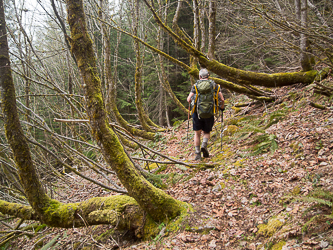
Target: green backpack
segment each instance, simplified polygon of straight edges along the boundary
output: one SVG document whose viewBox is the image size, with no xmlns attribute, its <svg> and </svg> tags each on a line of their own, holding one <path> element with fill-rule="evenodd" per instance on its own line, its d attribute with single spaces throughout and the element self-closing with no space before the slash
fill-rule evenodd
<svg viewBox="0 0 333 250">
<path fill-rule="evenodd" d="M 213 81 L 209 80 L 200 80 L 194 85 L 196 92 L 194 96 L 194 101 L 192 111 L 192 113 L 197 111 L 199 119 L 202 118 L 209 118 L 211 117 L 217 112 L 218 108 L 217 109 L 218 103 L 218 94 L 220 89 L 220 85 L 216 85 L 218 90 L 214 91 L 214 85 Z"/>
</svg>

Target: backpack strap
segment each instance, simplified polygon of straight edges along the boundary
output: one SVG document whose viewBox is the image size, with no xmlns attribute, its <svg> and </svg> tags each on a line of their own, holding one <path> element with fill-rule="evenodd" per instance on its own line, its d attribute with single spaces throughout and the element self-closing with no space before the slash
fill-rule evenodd
<svg viewBox="0 0 333 250">
<path fill-rule="evenodd" d="M 215 114 L 216 113 L 215 106 L 215 92 L 214 94 L 215 90 L 213 86 L 213 83 L 215 83 L 211 80 L 209 80 L 210 85 L 211 89 L 211 93 L 213 97 L 213 113 Z"/>
<path fill-rule="evenodd" d="M 197 105 L 198 93 L 197 84 L 197 82 L 194 86 L 196 93 L 195 99 L 192 111 L 192 115 L 195 111 L 195 109 Z"/>
<path fill-rule="evenodd" d="M 218 97 L 220 90 L 220 85 L 217 84 L 216 87 L 217 85 L 216 95 L 214 97 L 215 101 L 214 99 L 214 109 L 216 106 L 216 110 L 214 110 L 215 115 L 216 114 L 218 110 Z"/>
</svg>

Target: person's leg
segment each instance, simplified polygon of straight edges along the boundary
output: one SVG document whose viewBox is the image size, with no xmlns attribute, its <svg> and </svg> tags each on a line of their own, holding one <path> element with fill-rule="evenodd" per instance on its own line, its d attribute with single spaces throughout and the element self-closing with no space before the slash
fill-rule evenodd
<svg viewBox="0 0 333 250">
<path fill-rule="evenodd" d="M 195 160 L 200 160 L 201 158 L 200 143 L 200 139 L 202 130 L 197 130 L 199 131 L 193 131 L 195 132 L 194 137 L 195 153 L 196 157 L 195 155 Z"/>
<path fill-rule="evenodd" d="M 198 150 L 200 148 L 200 144 L 201 138 L 200 139 L 202 131 L 203 130 L 198 130 L 200 131 L 193 131 L 195 132 L 194 137 L 194 143 L 196 150 L 197 148 L 198 146 Z"/>
<path fill-rule="evenodd" d="M 195 159 L 193 160 L 201 160 L 200 142 L 200 140 L 202 129 L 203 123 L 198 117 L 197 113 L 193 113 L 192 115 L 193 121 L 194 138 L 195 154 Z"/>
<path fill-rule="evenodd" d="M 210 132 L 208 133 L 204 132 L 203 137 L 202 147 L 207 147 L 207 144 L 210 138 Z"/>
<path fill-rule="evenodd" d="M 210 157 L 209 156 L 209 153 L 207 147 L 208 141 L 210 137 L 210 132 L 206 133 L 207 132 L 204 132 L 203 137 L 203 141 L 201 147 L 201 152 L 203 153 L 203 157 L 206 158 Z"/>
<path fill-rule="evenodd" d="M 203 131 L 204 132 L 203 137 L 203 141 L 201 147 L 201 152 L 203 153 L 203 157 L 206 158 L 210 157 L 209 156 L 209 153 L 207 147 L 208 142 L 210 138 L 210 133 L 214 124 L 214 117 L 209 118 L 205 119 L 205 125 Z"/>
</svg>

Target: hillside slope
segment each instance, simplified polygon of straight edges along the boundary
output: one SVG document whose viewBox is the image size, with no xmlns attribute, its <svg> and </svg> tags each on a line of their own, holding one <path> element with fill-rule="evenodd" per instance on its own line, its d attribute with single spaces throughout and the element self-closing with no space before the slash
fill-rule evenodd
<svg viewBox="0 0 333 250">
<path fill-rule="evenodd" d="M 163 187 L 167 193 L 178 199 L 192 204 L 194 209 L 185 220 L 169 233 L 164 224 L 160 225 L 161 233 L 149 242 L 139 242 L 126 232 L 113 234 L 112 226 L 104 225 L 84 228 L 62 229 L 42 227 L 29 237 L 22 237 L 6 245 L 5 249 L 37 249 L 53 241 L 54 249 L 245 249 L 328 249 L 333 246 L 332 218 L 327 216 L 332 214 L 333 188 L 333 109 L 332 98 L 312 93 L 314 84 L 309 86 L 296 85 L 275 90 L 275 94 L 280 100 L 273 104 L 251 103 L 251 100 L 241 100 L 245 103 L 241 109 L 234 106 L 241 101 L 239 96 L 229 98 L 222 126 L 220 116 L 215 124 L 209 144 L 210 158 L 202 160 L 196 167 L 189 168 L 179 164 L 150 164 L 149 167 L 157 176 L 153 184 Z M 193 163 L 193 132 L 191 128 L 187 132 L 188 121 L 176 122 L 172 129 L 161 135 L 158 142 L 149 142 L 147 145 L 170 157 L 189 163 Z M 67 188 L 66 192 L 59 187 L 57 195 L 73 202 L 95 196 L 106 196 L 110 193 L 78 178 L 69 175 L 69 182 L 61 188 Z M 324 110 L 309 106 L 310 102 L 327 106 Z M 329 79 L 322 83 L 331 86 L 333 82 Z M 316 198 L 303 198 L 316 192 Z M 316 202 L 325 202 L 325 206 L 318 206 Z M 131 153 L 142 156 L 140 151 Z M 220 134 L 223 129 L 222 146 Z"/>
<path fill-rule="evenodd" d="M 297 197 L 304 197 L 319 189 L 333 192 L 333 112 L 332 99 L 313 94 L 313 86 L 305 86 L 296 85 L 277 90 L 275 94 L 280 98 L 279 104 L 254 106 L 247 106 L 241 109 L 229 109 L 233 104 L 231 98 L 224 118 L 222 152 L 220 138 L 221 126 L 219 118 L 212 133 L 210 145 L 211 157 L 202 162 L 218 164 L 214 168 L 198 169 L 186 169 L 169 166 L 163 173 L 176 173 L 180 176 L 185 175 L 182 179 L 168 189 L 167 192 L 176 198 L 191 203 L 194 207 L 195 211 L 181 227 L 180 231 L 165 238 L 155 239 L 154 243 L 136 245 L 140 249 L 213 249 L 259 249 L 266 248 L 281 249 L 283 244 L 285 249 L 324 249 L 333 243 L 333 235 L 331 228 L 333 220 L 324 216 L 332 213 L 332 207 L 327 206 L 311 208 L 314 203 L 293 199 Z M 159 146 L 167 154 L 179 159 L 193 159 L 193 131 L 188 132 L 191 141 L 187 142 L 187 121 L 172 131 Z M 311 101 L 320 104 L 326 105 L 326 109 L 322 110 L 308 105 Z M 305 227 L 306 222 L 316 214 L 315 219 Z M 333 201 L 333 194 L 328 200 Z"/>
</svg>

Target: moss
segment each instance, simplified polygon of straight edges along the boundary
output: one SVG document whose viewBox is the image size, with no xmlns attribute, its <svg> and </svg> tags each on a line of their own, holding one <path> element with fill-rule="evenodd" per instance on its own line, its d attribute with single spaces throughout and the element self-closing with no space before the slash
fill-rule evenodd
<svg viewBox="0 0 333 250">
<path fill-rule="evenodd" d="M 235 111 L 235 114 L 239 113 L 242 109 L 237 107 L 232 106 L 234 107 L 231 108 Z"/>
<path fill-rule="evenodd" d="M 300 194 L 301 190 L 299 186 L 297 186 L 291 191 L 291 195 L 292 195 L 296 196 Z"/>
<path fill-rule="evenodd" d="M 149 240 L 153 238 L 157 235 L 159 231 L 158 224 L 154 221 L 150 215 L 147 215 L 146 217 L 145 226 L 144 224 L 142 239 L 145 240 Z M 140 236 L 138 234 L 137 232 L 137 236 Z"/>
<path fill-rule="evenodd" d="M 236 161 L 233 165 L 236 167 L 242 167 L 243 166 L 242 162 L 246 160 L 244 159 L 240 159 Z"/>
<path fill-rule="evenodd" d="M 312 102 L 310 102 L 310 106 L 315 107 L 313 108 L 317 108 L 323 110 L 327 109 L 326 106 L 322 105 Z"/>
<path fill-rule="evenodd" d="M 194 211 L 191 205 L 187 204 L 188 203 L 179 202 L 181 207 L 181 210 L 180 215 L 173 220 L 168 219 L 170 218 L 165 218 L 165 220 L 161 222 L 157 223 L 154 221 L 150 215 L 146 215 L 144 228 L 143 229 L 143 240 L 149 240 L 153 238 L 158 234 L 161 229 L 160 225 L 166 225 L 166 235 L 170 232 L 175 232 L 180 229 L 183 224 L 187 224 L 186 223 L 185 221 L 188 216 L 188 212 L 192 212 Z M 139 236 L 141 235 L 136 235 Z"/>
<path fill-rule="evenodd" d="M 198 55 L 199 62 L 205 66 L 209 70 L 213 72 L 218 75 L 222 75 L 226 77 L 226 79 L 235 82 L 241 81 L 247 84 L 254 84 L 258 86 L 272 87 L 285 86 L 300 82 L 305 83 L 312 83 L 318 72 L 314 70 L 306 72 L 279 73 L 271 74 L 251 72 L 238 69 L 225 65 L 215 60 L 209 60 L 206 56 L 202 55 Z"/>
<path fill-rule="evenodd" d="M 258 225 L 258 235 L 261 235 L 265 237 L 270 237 L 274 235 L 274 233 L 278 231 L 284 224 L 284 220 L 285 219 L 277 217 L 279 218 L 273 218 L 269 220 L 267 224 L 262 224 Z"/>
<path fill-rule="evenodd" d="M 183 221 L 185 220 L 188 215 L 188 212 L 192 212 L 194 211 L 193 207 L 189 204 L 185 203 L 180 203 L 181 207 L 181 212 L 179 216 L 174 220 L 169 223 L 167 227 L 167 230 L 174 232 L 180 229 L 181 226 Z"/>
<path fill-rule="evenodd" d="M 108 239 L 109 237 L 110 239 L 110 236 L 114 234 L 115 230 L 113 228 L 108 230 L 107 230 L 101 234 L 94 237 L 96 241 L 97 240 L 98 241 L 102 241 L 102 242 Z"/>
<path fill-rule="evenodd" d="M 225 182 L 219 182 L 214 186 L 213 190 L 215 187 L 218 189 L 218 192 L 222 190 L 223 188 L 224 190 L 226 186 Z M 218 184 L 221 188 L 221 189 L 218 188 Z"/>
<path fill-rule="evenodd" d="M 224 146 L 223 147 L 223 151 L 224 152 L 220 153 L 215 154 L 215 155 L 212 159 L 213 162 L 217 162 L 222 163 L 223 161 L 228 159 L 234 155 L 235 153 L 230 147 Z M 219 150 L 220 152 L 220 147 L 216 148 L 215 147 L 212 151 L 212 154 L 214 150 Z"/>
<path fill-rule="evenodd" d="M 272 246 L 271 250 L 281 250 L 282 248 L 286 243 L 285 241 L 281 241 L 277 243 Z"/>
<path fill-rule="evenodd" d="M 225 124 L 226 125 L 237 125 L 245 118 L 241 117 L 231 117 L 233 118 L 226 119 Z"/>
<path fill-rule="evenodd" d="M 46 227 L 48 226 L 45 224 L 41 224 L 43 225 L 39 225 L 35 230 L 35 232 L 37 232 L 45 228 Z"/>
<path fill-rule="evenodd" d="M 75 242 L 73 245 L 74 250 L 75 249 L 79 249 L 77 248 L 83 243 L 81 242 Z"/>
<path fill-rule="evenodd" d="M 42 217 L 42 221 L 48 225 L 51 226 L 60 227 L 58 226 L 65 227 L 72 227 L 74 223 L 75 215 L 75 214 L 78 209 L 78 203 L 63 204 L 58 201 L 50 199 L 47 205 L 44 207 Z"/>
<path fill-rule="evenodd" d="M 237 132 L 238 128 L 237 126 L 233 125 L 229 125 L 225 131 L 224 130 L 223 135 L 227 136 L 231 136 L 235 134 Z"/>
<path fill-rule="evenodd" d="M 145 169 L 148 170 L 148 169 L 151 170 L 156 169 L 158 167 L 157 163 L 151 163 L 153 164 L 149 164 L 147 168 L 147 165 L 145 165 Z"/>
<path fill-rule="evenodd" d="M 37 217 L 34 210 L 29 206 L 22 205 L 17 203 L 12 203 L 1 200 L 0 201 L 0 211 L 4 214 L 13 215 L 13 216 L 28 220 L 35 220 Z"/>
</svg>

